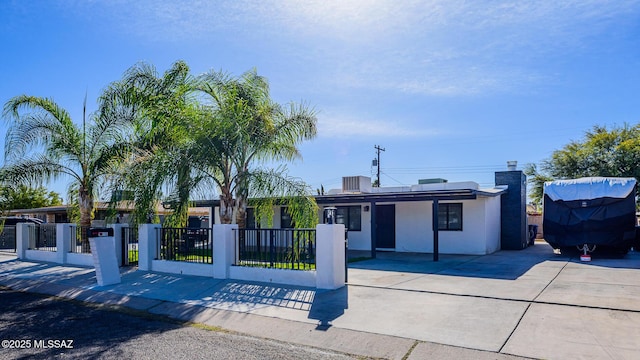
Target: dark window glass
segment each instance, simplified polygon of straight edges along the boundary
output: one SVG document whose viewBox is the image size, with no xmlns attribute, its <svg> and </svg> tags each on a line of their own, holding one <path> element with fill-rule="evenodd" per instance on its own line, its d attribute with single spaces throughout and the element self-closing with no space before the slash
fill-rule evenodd
<svg viewBox="0 0 640 360">
<path fill-rule="evenodd" d="M 336 224 L 344 224 L 346 229 L 350 231 L 361 231 L 361 206 L 357 205 L 358 206 L 341 206 L 337 207 L 336 214 Z"/>
<path fill-rule="evenodd" d="M 344 224 L 346 228 L 347 226 L 348 228 L 348 219 L 349 215 L 347 207 L 337 207 L 336 212 L 336 223 L 339 224 Z"/>
<path fill-rule="evenodd" d="M 246 211 L 246 228 L 249 229 L 255 229 L 256 227 L 255 208 L 247 208 Z"/>
<path fill-rule="evenodd" d="M 349 209 L 349 223 L 348 230 L 355 231 L 361 231 L 361 206 L 350 206 Z"/>
<path fill-rule="evenodd" d="M 281 215 L 280 213 L 281 221 L 281 225 L 280 227 L 284 229 L 287 228 L 293 228 L 293 223 L 290 214 L 286 211 L 289 210 L 285 207 L 281 207 Z"/>
<path fill-rule="evenodd" d="M 438 204 L 438 226 L 439 230 L 462 231 L 462 203 L 446 203 L 444 204 Z"/>
</svg>

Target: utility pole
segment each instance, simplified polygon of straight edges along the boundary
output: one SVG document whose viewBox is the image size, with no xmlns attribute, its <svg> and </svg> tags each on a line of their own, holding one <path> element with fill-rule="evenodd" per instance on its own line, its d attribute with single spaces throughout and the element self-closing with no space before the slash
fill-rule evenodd
<svg viewBox="0 0 640 360">
<path fill-rule="evenodd" d="M 374 147 L 377 151 L 377 163 L 376 161 L 377 167 L 377 187 L 380 187 L 380 153 L 381 151 L 385 151 L 385 148 L 380 147 L 379 145 L 375 145 Z"/>
</svg>

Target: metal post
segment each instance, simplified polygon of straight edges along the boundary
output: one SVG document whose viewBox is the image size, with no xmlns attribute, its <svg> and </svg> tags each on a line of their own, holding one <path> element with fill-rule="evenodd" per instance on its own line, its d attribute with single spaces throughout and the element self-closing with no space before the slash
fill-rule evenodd
<svg viewBox="0 0 640 360">
<path fill-rule="evenodd" d="M 275 249 L 274 242 L 275 232 L 272 228 L 272 230 L 270 230 L 270 246 L 269 253 L 270 261 L 270 265 L 273 269 L 274 263 L 274 259 L 275 255 L 274 253 Z"/>
<path fill-rule="evenodd" d="M 377 230 L 376 209 L 376 205 L 375 201 L 371 201 L 370 205 L 371 217 L 371 256 L 374 260 L 376 258 L 377 238 Z"/>
<path fill-rule="evenodd" d="M 433 201 L 432 209 L 432 213 L 433 239 L 433 261 L 436 262 L 439 260 L 439 241 L 438 234 L 439 236 L 438 221 L 438 201 L 437 199 Z"/>
</svg>

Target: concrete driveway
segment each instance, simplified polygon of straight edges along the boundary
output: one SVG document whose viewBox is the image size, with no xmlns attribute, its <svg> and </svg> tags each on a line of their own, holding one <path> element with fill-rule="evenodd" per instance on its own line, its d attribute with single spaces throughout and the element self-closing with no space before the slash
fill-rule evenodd
<svg viewBox="0 0 640 360">
<path fill-rule="evenodd" d="M 379 253 L 376 259 L 350 263 L 348 295 L 350 305 L 343 316 L 334 320 L 335 326 L 383 333 L 444 344 L 534 358 L 564 359 L 570 358 L 640 359 L 640 253 L 632 252 L 622 259 L 594 253 L 592 263 L 581 263 L 577 257 L 554 254 L 553 249 L 543 242 L 539 242 L 534 246 L 521 251 L 502 251 L 488 256 L 464 256 L 440 255 L 440 262 L 434 263 L 428 254 Z"/>
</svg>

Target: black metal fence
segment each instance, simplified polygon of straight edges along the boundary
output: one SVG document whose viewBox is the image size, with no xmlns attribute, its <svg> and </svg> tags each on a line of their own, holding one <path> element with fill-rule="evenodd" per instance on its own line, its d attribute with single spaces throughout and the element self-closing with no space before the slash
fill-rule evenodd
<svg viewBox="0 0 640 360">
<path fill-rule="evenodd" d="M 32 250 L 50 251 L 54 252 L 57 251 L 56 232 L 56 228 L 57 224 L 37 224 L 30 228 L 29 235 L 30 239 L 35 239 L 35 245 Z"/>
<path fill-rule="evenodd" d="M 69 252 L 74 253 L 91 254 L 90 243 L 88 237 L 88 233 L 89 227 L 71 226 L 71 244 Z"/>
<path fill-rule="evenodd" d="M 139 249 L 138 247 L 139 243 L 138 241 L 139 237 L 138 233 L 138 229 L 133 227 L 122 227 L 122 266 L 126 266 L 137 265 L 139 261 Z"/>
<path fill-rule="evenodd" d="M 164 260 L 181 261 L 197 263 L 212 264 L 213 253 L 210 234 L 212 229 L 206 228 L 159 228 L 160 244 L 160 259 Z"/>
<path fill-rule="evenodd" d="M 243 266 L 303 270 L 315 270 L 316 252 L 315 254 L 316 234 L 316 229 L 236 229 L 236 266 Z"/>
<path fill-rule="evenodd" d="M 16 225 L 5 225 L 0 233 L 0 251 L 17 252 L 16 233 Z"/>
</svg>

